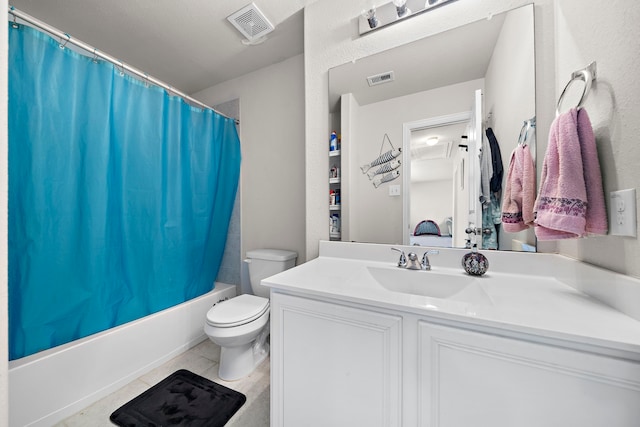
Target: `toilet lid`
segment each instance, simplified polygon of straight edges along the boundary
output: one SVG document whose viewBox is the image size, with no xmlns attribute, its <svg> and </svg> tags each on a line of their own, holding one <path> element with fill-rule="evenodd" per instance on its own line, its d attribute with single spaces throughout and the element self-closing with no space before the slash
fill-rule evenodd
<svg viewBox="0 0 640 427">
<path fill-rule="evenodd" d="M 230 327 L 237 326 L 248 323 L 258 318 L 264 314 L 269 307 L 269 299 L 248 294 L 244 294 L 219 303 L 213 306 L 207 313 L 207 323 L 212 326 L 223 327 Z"/>
</svg>

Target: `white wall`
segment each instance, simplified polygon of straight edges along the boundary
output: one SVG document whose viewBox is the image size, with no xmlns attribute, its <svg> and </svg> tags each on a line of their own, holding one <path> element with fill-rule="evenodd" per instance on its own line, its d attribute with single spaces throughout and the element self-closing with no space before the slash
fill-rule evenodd
<svg viewBox="0 0 640 427">
<path fill-rule="evenodd" d="M 432 220 L 438 224 L 442 235 L 448 234 L 448 228 L 446 224 L 446 218 L 453 216 L 453 180 L 438 180 L 436 181 L 430 181 L 416 182 L 411 184 L 411 191 L 412 197 L 410 211 L 410 226 L 412 232 L 420 221 L 428 219 Z"/>
<path fill-rule="evenodd" d="M 403 123 L 469 111 L 473 102 L 475 90 L 484 88 L 483 80 L 479 79 L 361 106 L 352 119 L 358 129 L 357 134 L 351 136 L 350 159 L 348 163 L 343 161 L 343 171 L 349 170 L 349 166 L 367 164 L 391 148 L 387 140 L 381 150 L 384 135 L 387 134 L 395 149 L 403 146 Z M 402 177 L 406 169 L 401 165 L 400 170 L 401 176 L 395 180 L 375 188 L 369 179 L 359 169 L 350 171 L 351 182 L 349 196 L 344 195 L 343 204 L 349 207 L 351 222 L 351 232 L 348 239 L 362 242 L 402 244 L 403 240 L 403 197 L 389 196 L 388 185 L 403 185 Z"/>
<path fill-rule="evenodd" d="M 259 248 L 273 248 L 295 250 L 299 253 L 298 262 L 305 261 L 304 231 L 305 217 L 304 194 L 304 74 L 302 54 L 284 61 L 204 90 L 193 95 L 197 99 L 209 104 L 216 104 L 232 99 L 240 98 L 240 133 L 242 156 L 240 191 L 241 197 L 241 254 L 245 257 L 246 251 Z M 241 292 L 249 292 L 249 283 L 245 265 L 243 268 Z M 328 169 L 320 171 L 327 183 Z M 323 228 L 328 234 L 327 218 Z M 323 198 L 326 203 L 328 196 Z"/>
<path fill-rule="evenodd" d="M 485 78 L 485 115 L 491 112 L 491 126 L 500 145 L 504 169 L 503 182 L 503 190 L 505 186 L 511 153 L 516 146 L 523 122 L 535 116 L 535 64 L 533 16 L 530 11 L 533 6 L 516 9 L 507 15 L 493 53 Z M 511 240 L 515 239 L 535 245 L 535 235 L 532 228 L 518 233 L 508 233 L 501 229 L 499 236 L 500 240 L 499 249 L 511 249 Z M 535 155 L 535 143 L 531 148 Z"/>
</svg>

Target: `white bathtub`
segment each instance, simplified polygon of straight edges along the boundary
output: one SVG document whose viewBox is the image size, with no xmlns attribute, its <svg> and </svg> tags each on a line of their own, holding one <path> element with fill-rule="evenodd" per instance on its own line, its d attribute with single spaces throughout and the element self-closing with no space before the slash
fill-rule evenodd
<svg viewBox="0 0 640 427">
<path fill-rule="evenodd" d="M 14 361 L 9 362 L 9 418 L 11 426 L 50 426 L 86 407 L 205 339 L 203 328 L 206 312 L 217 301 L 236 296 L 236 286 L 217 282 L 214 290 L 200 297 L 146 317 L 106 331 Z"/>
</svg>

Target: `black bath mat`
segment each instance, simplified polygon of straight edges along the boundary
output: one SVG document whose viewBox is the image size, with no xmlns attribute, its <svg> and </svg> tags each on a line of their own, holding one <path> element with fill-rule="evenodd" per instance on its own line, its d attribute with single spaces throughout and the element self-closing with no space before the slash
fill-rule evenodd
<svg viewBox="0 0 640 427">
<path fill-rule="evenodd" d="M 179 370 L 174 373 L 121 407 L 111 414 L 110 419 L 113 423 L 123 427 L 150 427 L 173 426 L 212 427 L 224 426 L 246 400 L 245 395 L 213 382 L 186 370 Z"/>
</svg>

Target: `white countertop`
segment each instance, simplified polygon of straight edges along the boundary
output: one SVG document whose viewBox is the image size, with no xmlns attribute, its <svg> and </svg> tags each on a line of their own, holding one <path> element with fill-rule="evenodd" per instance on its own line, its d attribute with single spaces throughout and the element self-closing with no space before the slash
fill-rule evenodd
<svg viewBox="0 0 640 427">
<path fill-rule="evenodd" d="M 277 290 L 325 299 L 330 299 L 416 314 L 430 317 L 434 320 L 461 322 L 478 327 L 491 328 L 505 334 L 515 333 L 538 337 L 541 342 L 562 340 L 580 349 L 585 346 L 593 350 L 640 361 L 640 321 L 635 319 L 556 279 L 552 275 L 531 274 L 527 275 L 490 271 L 485 275 L 475 279 L 473 286 L 449 298 L 443 299 L 391 291 L 379 284 L 368 271 L 370 267 L 395 269 L 395 263 L 343 257 L 322 256 L 264 280 L 263 284 Z M 432 273 L 443 273 L 455 275 L 465 275 L 461 268 L 443 268 L 436 265 L 431 271 L 411 271 L 406 273 L 424 275 L 426 281 Z"/>
</svg>

